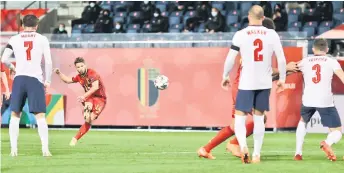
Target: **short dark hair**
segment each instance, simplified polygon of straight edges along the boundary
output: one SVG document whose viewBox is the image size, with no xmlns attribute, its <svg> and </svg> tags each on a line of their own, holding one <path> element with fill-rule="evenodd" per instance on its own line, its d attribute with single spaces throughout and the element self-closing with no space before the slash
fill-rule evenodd
<svg viewBox="0 0 344 173">
<path fill-rule="evenodd" d="M 313 48 L 317 50 L 326 52 L 328 48 L 328 44 L 327 40 L 323 38 L 318 38 L 320 39 L 315 39 L 315 40 L 313 44 Z"/>
<path fill-rule="evenodd" d="M 38 24 L 39 19 L 34 15 L 26 15 L 25 17 L 24 15 L 23 22 L 24 27 L 36 27 Z"/>
<path fill-rule="evenodd" d="M 271 18 L 267 18 L 267 16 L 263 21 L 263 26 L 269 29 L 271 29 L 275 30 L 276 27 L 275 26 L 274 22 Z"/>
<path fill-rule="evenodd" d="M 79 63 L 85 63 L 85 62 L 84 58 L 80 57 L 77 57 L 74 62 L 74 66 L 75 65 Z"/>
</svg>

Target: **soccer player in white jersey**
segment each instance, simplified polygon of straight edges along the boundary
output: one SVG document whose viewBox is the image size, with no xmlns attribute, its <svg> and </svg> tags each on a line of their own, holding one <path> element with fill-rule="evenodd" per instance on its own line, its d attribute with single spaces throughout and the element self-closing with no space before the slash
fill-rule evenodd
<svg viewBox="0 0 344 173">
<path fill-rule="evenodd" d="M 264 18 L 264 10 L 259 5 L 253 5 L 249 11 L 248 17 L 249 21 L 249 26 L 235 33 L 230 51 L 226 59 L 223 76 L 222 87 L 227 91 L 230 82 L 228 75 L 234 64 L 236 57 L 240 51 L 242 62 L 242 69 L 240 78 L 239 87 L 235 109 L 235 124 L 234 130 L 239 143 L 242 155 L 241 158 L 243 163 L 251 163 L 246 140 L 246 128 L 245 126 L 247 114 L 253 111 L 254 127 L 253 138 L 254 136 L 254 151 L 252 155 L 252 162 L 256 163 L 260 162 L 260 153 L 263 141 L 265 131 L 264 118 L 264 112 L 269 110 L 269 101 L 270 91 L 272 87 L 272 55 L 274 51 L 277 58 L 280 77 L 279 81 L 277 83 L 279 90 L 283 90 L 283 86 L 286 78 L 286 62 L 282 46 L 278 35 L 273 29 L 268 29 L 262 25 Z"/>
<path fill-rule="evenodd" d="M 333 95 L 331 86 L 333 74 L 336 74 L 344 84 L 344 73 L 340 65 L 337 60 L 325 55 L 328 51 L 328 42 L 324 39 L 316 39 L 312 48 L 314 55 L 303 59 L 298 65 L 300 70 L 303 74 L 304 82 L 304 90 L 302 98 L 301 118 L 298 125 L 296 133 L 296 151 L 294 160 L 302 160 L 302 150 L 305 134 L 306 136 L 306 125 L 317 110 L 320 115 L 322 125 L 329 128 L 330 133 L 328 134 L 327 139 L 320 143 L 320 147 L 331 161 L 335 161 L 336 157 L 331 147 L 335 143 L 339 142 L 342 136 L 342 130 L 340 117 L 334 105 Z"/>
<path fill-rule="evenodd" d="M 12 92 L 10 104 L 11 112 L 12 110 L 9 126 L 9 130 L 11 149 L 11 156 L 18 156 L 17 142 L 19 134 L 19 125 L 21 112 L 27 98 L 28 99 L 29 111 L 35 115 L 37 121 L 38 131 L 41 140 L 43 156 L 51 156 L 48 146 L 48 128 L 45 116 L 46 111 L 45 94 L 45 87 L 49 87 L 51 81 L 52 67 L 52 63 L 49 43 L 47 38 L 36 32 L 38 24 L 38 18 L 33 15 L 26 15 L 23 19 L 24 31 L 17 35 L 11 37 L 3 53 L 1 61 L 12 70 L 16 72 L 12 88 Z M 43 85 L 43 74 L 41 66 L 42 56 L 44 56 L 46 77 Z M 9 58 L 12 54 L 13 53 L 16 60 L 16 68 L 9 62 Z"/>
</svg>

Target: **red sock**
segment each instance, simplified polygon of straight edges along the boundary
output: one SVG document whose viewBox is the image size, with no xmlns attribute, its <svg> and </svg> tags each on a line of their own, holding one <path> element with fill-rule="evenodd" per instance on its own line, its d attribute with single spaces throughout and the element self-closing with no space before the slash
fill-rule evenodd
<svg viewBox="0 0 344 173">
<path fill-rule="evenodd" d="M 246 132 L 247 130 L 246 137 L 247 137 L 251 136 L 253 133 L 254 126 L 254 122 L 252 121 L 246 124 Z M 236 137 L 234 137 L 234 138 L 230 140 L 230 144 L 232 144 L 239 145 L 238 141 Z"/>
<path fill-rule="evenodd" d="M 80 127 L 80 128 L 78 132 L 75 137 L 78 141 L 83 135 L 87 133 L 91 126 L 92 125 L 86 122 Z"/>
<path fill-rule="evenodd" d="M 225 127 L 219 131 L 215 137 L 205 146 L 204 147 L 207 152 L 209 152 L 214 148 L 230 137 L 234 134 L 234 131 L 228 126 L 226 127 Z"/>
</svg>

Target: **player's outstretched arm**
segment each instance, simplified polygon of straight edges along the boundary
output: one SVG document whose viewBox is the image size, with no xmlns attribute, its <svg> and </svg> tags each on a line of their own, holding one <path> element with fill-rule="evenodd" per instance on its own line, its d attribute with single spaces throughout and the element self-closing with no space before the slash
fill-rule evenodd
<svg viewBox="0 0 344 173">
<path fill-rule="evenodd" d="M 74 82 L 72 78 L 65 75 L 61 72 L 60 71 L 57 67 L 55 70 L 54 68 L 54 72 L 59 76 L 62 81 L 68 84 L 73 83 L 74 83 Z"/>
<path fill-rule="evenodd" d="M 4 64 L 12 71 L 15 71 L 15 67 L 14 66 L 10 61 L 9 59 L 10 57 L 13 53 L 13 49 L 11 45 L 9 44 L 8 44 L 5 49 L 2 56 L 1 61 Z"/>
<path fill-rule="evenodd" d="M 334 72 L 342 82 L 344 85 L 344 71 L 341 69 L 337 69 L 339 70 L 335 70 Z"/>
</svg>

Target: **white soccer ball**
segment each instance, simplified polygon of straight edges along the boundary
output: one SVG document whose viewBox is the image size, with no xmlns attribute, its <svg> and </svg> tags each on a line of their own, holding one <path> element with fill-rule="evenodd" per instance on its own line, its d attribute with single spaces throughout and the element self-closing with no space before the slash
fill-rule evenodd
<svg viewBox="0 0 344 173">
<path fill-rule="evenodd" d="M 167 89 L 167 88 L 169 84 L 168 79 L 169 81 L 168 77 L 167 77 L 163 75 L 158 75 L 160 76 L 157 76 L 154 82 L 155 87 L 160 90 L 164 90 Z"/>
</svg>

